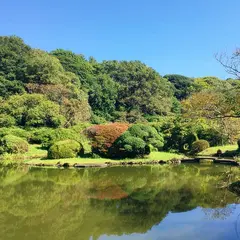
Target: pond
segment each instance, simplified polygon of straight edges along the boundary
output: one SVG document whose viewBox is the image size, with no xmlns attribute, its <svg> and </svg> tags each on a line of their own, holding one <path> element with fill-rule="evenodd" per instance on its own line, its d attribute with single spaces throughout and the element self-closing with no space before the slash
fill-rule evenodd
<svg viewBox="0 0 240 240">
<path fill-rule="evenodd" d="M 15 168 L 0 168 L 0 239 L 9 240 L 70 240 L 74 239 L 85 240 L 110 240 L 158 240 L 162 239 L 166 240 L 175 239 L 234 240 L 240 239 L 240 212 L 239 197 L 227 189 L 228 184 L 239 179 L 239 168 L 219 165 L 192 165 L 164 166 L 118 167 L 95 169 L 64 169 L 19 167 Z"/>
</svg>

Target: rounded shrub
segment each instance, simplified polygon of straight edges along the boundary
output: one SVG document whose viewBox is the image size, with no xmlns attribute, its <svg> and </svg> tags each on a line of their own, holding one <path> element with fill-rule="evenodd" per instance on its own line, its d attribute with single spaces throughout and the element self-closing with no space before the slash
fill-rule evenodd
<svg viewBox="0 0 240 240">
<path fill-rule="evenodd" d="M 28 151 L 28 145 L 27 141 L 19 137 L 17 137 L 13 135 L 5 135 L 1 140 L 1 148 L 3 152 L 10 153 L 15 153 L 13 154 L 20 153 L 24 153 Z"/>
<path fill-rule="evenodd" d="M 153 151 L 157 151 L 162 149 L 164 142 L 163 135 L 159 133 L 158 133 L 156 129 L 146 124 L 136 124 L 129 127 L 129 129 L 120 136 L 109 150 L 109 155 L 113 157 L 119 158 L 134 157 L 142 157 L 149 154 L 150 154 L 151 149 Z"/>
<path fill-rule="evenodd" d="M 59 141 L 55 143 L 49 148 L 48 153 L 48 158 L 53 159 L 69 158 L 73 158 L 78 156 L 82 148 L 82 147 L 79 142 L 76 142 L 78 141 L 68 139 L 68 140 Z"/>
<path fill-rule="evenodd" d="M 193 143 L 191 148 L 191 152 L 195 154 L 201 152 L 206 149 L 210 147 L 209 142 L 205 140 L 198 140 L 194 142 Z"/>
</svg>

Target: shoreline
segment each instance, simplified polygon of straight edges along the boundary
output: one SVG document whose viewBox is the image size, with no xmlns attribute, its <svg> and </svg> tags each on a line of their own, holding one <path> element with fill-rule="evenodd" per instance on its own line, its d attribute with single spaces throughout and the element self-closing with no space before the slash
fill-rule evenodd
<svg viewBox="0 0 240 240">
<path fill-rule="evenodd" d="M 232 159 L 228 159 L 211 157 L 195 157 L 193 158 L 173 159 L 168 161 L 162 160 L 145 160 L 141 161 L 137 160 L 124 160 L 126 161 L 117 160 L 107 161 L 99 163 L 79 163 L 72 161 L 72 163 L 65 160 L 58 159 L 58 163 L 50 163 L 48 162 L 52 160 L 48 160 L 49 161 L 45 163 L 43 162 L 47 160 L 42 160 L 39 162 L 34 163 L 34 161 L 30 162 L 25 162 L 22 164 L 34 167 L 46 167 L 67 168 L 102 168 L 116 166 L 132 166 L 153 165 L 167 165 L 165 164 L 174 165 L 186 164 L 195 163 L 201 164 L 205 163 L 214 164 L 219 164 L 235 166 L 240 166 L 240 162 L 237 161 Z"/>
</svg>

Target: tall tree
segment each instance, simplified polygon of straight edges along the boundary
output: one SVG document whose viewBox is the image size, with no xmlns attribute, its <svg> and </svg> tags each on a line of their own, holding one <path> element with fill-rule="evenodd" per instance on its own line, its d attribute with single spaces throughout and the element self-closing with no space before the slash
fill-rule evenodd
<svg viewBox="0 0 240 240">
<path fill-rule="evenodd" d="M 101 71 L 106 74 L 107 74 L 115 81 L 119 84 L 118 99 L 116 105 L 118 110 L 123 110 L 129 112 L 133 110 L 137 110 L 143 114 L 157 114 L 164 115 L 168 114 L 171 110 L 172 104 L 172 94 L 171 87 L 167 80 L 162 78 L 156 71 L 149 67 L 139 61 L 129 61 L 131 62 L 123 61 L 104 61 L 101 65 Z"/>
<path fill-rule="evenodd" d="M 60 63 L 61 63 L 65 70 L 76 74 L 80 79 L 83 86 L 87 88 L 90 88 L 88 80 L 91 79 L 92 75 L 93 69 L 92 65 L 85 59 L 83 55 L 73 53 L 72 51 L 69 51 L 61 49 L 57 49 L 49 53 L 59 59 Z"/>
<path fill-rule="evenodd" d="M 6 78 L 4 79 L 11 80 L 17 80 L 24 81 L 25 59 L 26 55 L 30 52 L 30 47 L 24 43 L 22 39 L 18 37 L 14 36 L 6 37 L 8 36 L 0 36 L 0 76 L 2 76 Z"/>
<path fill-rule="evenodd" d="M 175 97 L 179 100 L 185 99 L 195 90 L 196 86 L 194 85 L 194 81 L 193 79 L 182 75 L 174 74 L 170 74 L 163 77 L 173 84 L 174 93 Z"/>
</svg>

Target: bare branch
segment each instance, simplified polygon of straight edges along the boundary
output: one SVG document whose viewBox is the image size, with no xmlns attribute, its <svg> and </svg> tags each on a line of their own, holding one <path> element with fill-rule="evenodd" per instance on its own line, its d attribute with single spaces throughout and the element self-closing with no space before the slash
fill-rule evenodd
<svg viewBox="0 0 240 240">
<path fill-rule="evenodd" d="M 230 74 L 235 76 L 238 79 L 240 79 L 240 48 L 237 48 L 232 55 L 232 56 L 229 57 L 226 53 L 216 54 L 215 55 L 216 60 L 225 68 L 226 72 Z"/>
</svg>

